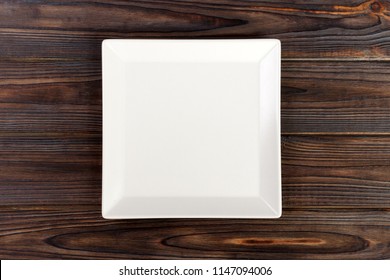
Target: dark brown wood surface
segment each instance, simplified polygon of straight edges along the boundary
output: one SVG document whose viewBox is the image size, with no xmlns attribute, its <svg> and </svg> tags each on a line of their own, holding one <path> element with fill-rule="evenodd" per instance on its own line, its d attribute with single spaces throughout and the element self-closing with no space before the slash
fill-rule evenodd
<svg viewBox="0 0 390 280">
<path fill-rule="evenodd" d="M 315 259 L 390 259 L 390 1 L 234 1 L 230 0 L 82 1 L 20 1 L 2 0 L 0 4 L 0 259 L 152 258 L 157 259 L 184 258 Z M 100 213 L 101 189 L 102 110 L 101 105 L 101 41 L 106 38 L 277 38 L 282 41 L 282 129 L 283 217 L 278 220 L 194 219 L 103 220 Z"/>
</svg>

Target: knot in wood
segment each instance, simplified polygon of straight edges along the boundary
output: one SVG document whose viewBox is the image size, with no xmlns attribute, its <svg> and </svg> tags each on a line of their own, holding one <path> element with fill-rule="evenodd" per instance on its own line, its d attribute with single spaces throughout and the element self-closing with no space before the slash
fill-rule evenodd
<svg viewBox="0 0 390 280">
<path fill-rule="evenodd" d="M 383 9 L 383 7 L 381 3 L 377 1 L 376 1 L 370 4 L 370 10 L 375 13 L 380 13 Z"/>
</svg>

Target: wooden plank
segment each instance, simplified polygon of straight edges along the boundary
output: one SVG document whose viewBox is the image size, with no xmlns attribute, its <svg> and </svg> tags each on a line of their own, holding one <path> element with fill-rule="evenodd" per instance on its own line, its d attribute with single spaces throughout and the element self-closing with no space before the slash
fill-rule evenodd
<svg viewBox="0 0 390 280">
<path fill-rule="evenodd" d="M 59 104 L 53 105 L 5 103 L 0 103 L 0 135 L 14 134 L 61 133 L 92 133 L 96 134 L 101 133 L 102 125 L 102 110 L 101 105 L 63 105 Z"/>
<path fill-rule="evenodd" d="M 300 137 L 287 136 L 282 138 L 282 157 L 283 201 L 284 207 L 301 207 L 344 208 L 348 207 L 355 208 L 385 207 L 390 209 L 390 137 L 376 137 L 342 136 Z M 2 174 L 0 178 L 0 205 L 49 205 L 54 203 L 59 205 L 100 204 L 101 188 L 101 137 L 87 134 L 75 135 L 64 134 L 49 136 L 42 135 L 34 136 L 29 135 L 0 137 L 0 169 Z"/>
<path fill-rule="evenodd" d="M 0 137 L 0 205 L 22 205 L 29 204 L 33 205 L 50 204 L 100 204 L 101 190 L 101 148 L 101 134 L 70 134 L 66 132 L 58 134 L 28 134 L 21 136 L 9 135 L 11 136 Z"/>
<path fill-rule="evenodd" d="M 336 133 L 353 134 L 381 134 L 390 134 L 390 62 L 344 62 L 324 61 L 320 62 L 308 61 L 304 62 L 291 61 L 282 63 L 282 133 L 286 134 L 303 133 L 314 133 L 331 134 Z"/>
<path fill-rule="evenodd" d="M 44 61 L 24 60 L 12 60 L 2 59 L 0 62 L 0 70 L 2 74 L 0 80 L 0 86 L 5 89 L 9 86 L 19 86 L 21 89 L 23 85 L 31 85 L 55 83 L 83 82 L 100 81 L 101 79 L 101 61 L 56 61 L 48 60 Z"/>
<path fill-rule="evenodd" d="M 390 61 L 359 62 L 319 61 L 283 61 L 282 66 L 282 133 L 287 134 L 306 133 L 329 134 L 339 133 L 356 134 L 390 134 Z M 0 61 L 0 69 L 2 73 L 0 77 L 0 135 L 6 133 L 47 132 L 53 133 L 83 131 L 101 133 L 101 62 L 76 63 L 72 62 L 32 61 L 18 61 L 12 62 Z"/>
<path fill-rule="evenodd" d="M 10 103 L 51 105 L 61 104 L 86 105 L 101 105 L 101 75 L 97 81 L 77 81 L 69 76 L 64 78 L 66 79 L 73 80 L 71 82 L 67 81 L 59 81 L 65 77 L 63 77 L 55 82 L 49 82 L 48 79 L 43 80 L 42 76 L 32 81 L 32 79 L 25 80 L 26 84 L 12 83 L 0 85 L 0 103 Z M 5 81 L 0 78 L 0 82 Z"/>
<path fill-rule="evenodd" d="M 386 59 L 390 56 L 389 40 L 390 3 L 386 1 L 343 0 L 339 1 L 334 0 L 309 4 L 305 1 L 241 1 L 225 0 L 171 1 L 167 0 L 153 1 L 99 1 L 73 0 L 57 2 L 37 1 L 19 1 L 8 0 L 0 2 L 0 56 L 4 58 L 22 59 L 54 59 L 59 60 L 100 59 L 100 45 L 103 38 L 270 38 L 278 38 L 282 40 L 284 58 L 303 58 Z"/>
<path fill-rule="evenodd" d="M 5 259 L 45 259 L 49 258 L 66 259 L 109 259 L 114 258 L 125 259 L 178 259 L 205 258 L 228 259 L 236 258 L 245 259 L 356 259 L 360 258 L 379 259 L 390 258 L 390 249 L 387 245 L 390 241 L 390 214 L 389 209 L 352 210 L 348 209 L 328 210 L 309 209 L 305 210 L 285 210 L 281 219 L 274 220 L 190 219 L 124 220 L 104 220 L 96 207 L 52 207 L 8 209 L 0 208 L 0 219 L 2 226 L 0 230 L 0 258 Z"/>
<path fill-rule="evenodd" d="M 0 106 L 0 135 L 43 134 L 58 134 L 87 133 L 101 134 L 102 110 L 101 103 L 101 61 L 86 62 L 64 61 L 9 61 L 0 59 Z"/>
</svg>

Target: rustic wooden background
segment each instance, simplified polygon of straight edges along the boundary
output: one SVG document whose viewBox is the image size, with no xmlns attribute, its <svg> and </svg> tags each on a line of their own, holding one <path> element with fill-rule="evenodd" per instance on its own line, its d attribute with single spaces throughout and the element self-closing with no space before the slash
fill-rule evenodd
<svg viewBox="0 0 390 280">
<path fill-rule="evenodd" d="M 0 0 L 0 255 L 1 259 L 104 258 L 169 258 L 332 259 L 390 259 L 390 1 L 335 0 L 321 1 L 145 0 L 136 1 L 76 0 L 66 1 Z M 278 220 L 172 219 L 110 221 L 102 219 L 100 214 L 101 192 L 102 111 L 101 104 L 101 41 L 106 38 L 279 38 L 282 42 L 282 126 L 283 216 Z"/>
</svg>

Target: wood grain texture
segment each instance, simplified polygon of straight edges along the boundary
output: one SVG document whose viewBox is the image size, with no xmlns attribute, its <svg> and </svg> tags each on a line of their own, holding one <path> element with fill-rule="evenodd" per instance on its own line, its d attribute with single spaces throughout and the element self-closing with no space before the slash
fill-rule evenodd
<svg viewBox="0 0 390 280">
<path fill-rule="evenodd" d="M 100 211 L 94 207 L 79 207 L 79 211 L 68 208 L 39 207 L 16 210 L 0 210 L 0 214 L 2 226 L 0 232 L 0 257 L 27 258 L 85 258 L 102 259 L 121 258 L 141 259 L 148 258 L 157 259 L 228 258 L 263 259 L 275 259 L 283 257 L 289 259 L 345 259 L 368 258 L 382 259 L 390 257 L 388 246 L 390 239 L 390 214 L 388 209 L 378 210 L 318 210 L 314 209 L 300 210 L 286 210 L 280 220 L 178 219 L 119 221 L 108 221 L 100 218 Z"/>
<path fill-rule="evenodd" d="M 329 206 L 334 207 L 353 206 L 357 208 L 366 207 L 390 207 L 390 137 L 327 137 L 283 137 L 282 144 L 282 176 L 284 205 L 290 207 L 314 206 L 323 207 Z"/>
<path fill-rule="evenodd" d="M 208 0 L 186 1 L 171 0 L 147 1 L 102 0 L 96 1 L 75 0 L 61 1 L 21 1 L 8 0 L 0 2 L 0 52 L 5 58 L 56 59 L 100 59 L 100 43 L 103 38 L 228 38 L 273 37 L 281 39 L 284 58 L 335 58 L 358 59 L 379 58 L 388 59 L 390 54 L 390 6 L 389 1 L 364 0 L 315 2 L 299 1 L 256 1 Z"/>
<path fill-rule="evenodd" d="M 326 133 L 363 134 L 367 133 L 376 134 L 390 134 L 390 61 L 372 62 L 325 62 L 307 61 L 282 63 L 282 132 L 286 134 L 303 133 Z"/>
<path fill-rule="evenodd" d="M 360 0 L 325 1 L 191 0 L 66 0 L 62 1 L 30 0 L 0 1 L 0 258 L 5 259 L 191 259 L 196 258 L 225 259 L 390 259 L 390 1 Z M 121 221 L 103 220 L 100 216 L 102 151 L 101 42 L 107 38 L 279 38 L 282 43 L 282 150 L 283 216 L 278 220 L 181 219 L 126 220 Z"/>
</svg>

